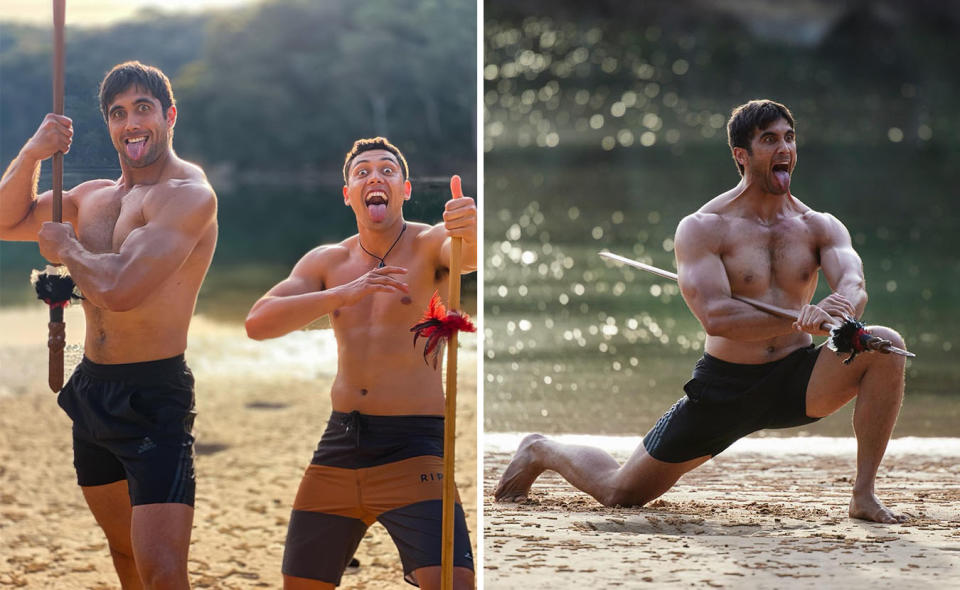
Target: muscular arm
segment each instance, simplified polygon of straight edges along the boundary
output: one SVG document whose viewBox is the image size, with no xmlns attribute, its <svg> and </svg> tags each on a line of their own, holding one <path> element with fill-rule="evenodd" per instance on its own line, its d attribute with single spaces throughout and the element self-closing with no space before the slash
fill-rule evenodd
<svg viewBox="0 0 960 590">
<path fill-rule="evenodd" d="M 853 248 L 849 233 L 840 221 L 828 214 L 823 214 L 824 223 L 820 230 L 820 263 L 827 281 L 833 291 L 845 297 L 855 309 L 857 318 L 862 315 L 866 305 L 868 297 L 866 293 L 862 262 L 858 254 Z"/>
<path fill-rule="evenodd" d="M 296 265 L 288 278 L 276 285 L 255 303 L 248 314 L 245 324 L 248 337 L 257 340 L 279 337 L 305 326 L 338 308 L 350 305 L 375 292 L 407 292 L 407 287 L 391 275 L 406 273 L 404 269 L 389 266 L 370 271 L 350 283 L 327 289 L 324 284 L 325 268 L 337 262 L 337 247 L 321 246 L 306 254 Z"/>
<path fill-rule="evenodd" d="M 792 322 L 758 310 L 747 304 L 732 298 L 732 292 L 727 274 L 719 253 L 719 221 L 708 214 L 696 213 L 683 219 L 678 227 L 675 238 L 675 253 L 677 258 L 679 282 L 682 295 L 708 335 L 741 341 L 753 341 L 764 340 L 792 332 Z"/>
<path fill-rule="evenodd" d="M 259 340 L 281 336 L 307 325 L 314 320 L 327 314 L 343 304 L 343 297 L 335 290 L 324 290 L 322 275 L 325 259 L 330 258 L 329 247 L 321 246 L 306 254 L 293 269 L 289 277 L 273 287 L 253 305 L 245 321 L 245 326 L 248 337 Z"/>
<path fill-rule="evenodd" d="M 84 248 L 71 232 L 65 236 L 56 236 L 53 232 L 63 232 L 64 224 L 45 223 L 40 235 L 41 249 L 43 254 L 45 241 L 49 238 L 59 260 L 68 267 L 74 280 L 86 298 L 95 305 L 113 311 L 127 311 L 140 305 L 181 267 L 209 227 L 216 222 L 216 202 L 214 193 L 207 185 L 191 184 L 157 197 L 162 200 L 153 212 L 146 204 L 144 211 L 146 223 L 130 232 L 116 253 L 94 253 Z"/>
<path fill-rule="evenodd" d="M 8 167 L 0 181 L 0 239 L 11 241 L 37 241 L 37 235 L 42 223 L 52 219 L 52 190 L 37 196 L 37 186 L 42 162 L 58 151 L 68 152 L 72 136 L 72 127 L 68 118 L 51 114 L 46 117 L 37 132 L 24 146 Z M 77 209 L 74 200 L 74 191 L 63 191 L 63 219 L 76 225 Z M 81 186 L 76 191 L 82 192 Z"/>
</svg>

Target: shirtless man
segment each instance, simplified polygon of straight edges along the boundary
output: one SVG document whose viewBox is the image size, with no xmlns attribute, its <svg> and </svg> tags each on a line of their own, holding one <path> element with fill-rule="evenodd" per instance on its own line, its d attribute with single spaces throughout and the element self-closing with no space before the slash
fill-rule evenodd
<svg viewBox="0 0 960 590">
<path fill-rule="evenodd" d="M 0 180 L 0 239 L 38 242 L 41 254 L 52 263 L 66 265 L 82 293 L 86 325 L 84 358 L 59 395 L 58 402 L 73 420 L 74 462 L 80 487 L 91 511 L 108 538 L 111 555 L 123 588 L 188 588 L 187 559 L 193 516 L 194 486 L 192 425 L 194 417 L 193 378 L 184 361 L 187 333 L 199 289 L 211 261 L 217 238 L 216 197 L 201 168 L 177 158 L 171 145 L 177 111 L 168 79 L 160 70 L 132 61 L 113 67 L 100 85 L 100 106 L 120 162 L 121 176 L 116 180 L 91 180 L 63 193 L 63 223 L 51 223 L 52 193 L 36 194 L 41 161 L 70 148 L 73 132 L 71 119 L 49 113 L 33 137 L 24 146 Z"/>
<path fill-rule="evenodd" d="M 446 292 L 449 275 L 451 237 L 463 238 L 462 259 L 465 273 L 477 269 L 476 208 L 472 199 L 462 197 L 459 176 L 451 180 L 452 199 L 445 204 L 444 223 L 433 226 L 404 221 L 402 208 L 412 191 L 406 161 L 397 147 L 380 137 L 358 140 L 345 157 L 343 199 L 356 215 L 358 233 L 336 244 L 319 246 L 306 254 L 286 278 L 255 303 L 246 321 L 247 335 L 256 339 L 277 337 L 302 327 L 329 313 L 338 345 L 338 371 L 331 390 L 333 411 L 313 459 L 302 480 L 294 503 L 283 560 L 285 589 L 334 588 L 369 525 L 378 519 L 392 536 L 399 550 L 406 581 L 427 589 L 440 587 L 442 466 L 444 396 L 439 369 L 425 363 L 421 350 L 413 348 L 410 328 L 420 320 L 434 291 Z M 454 581 L 456 588 L 473 587 L 473 563 L 463 510 L 458 502 L 455 508 Z"/>
<path fill-rule="evenodd" d="M 806 424 L 833 413 L 855 397 L 854 429 L 858 444 L 857 471 L 849 512 L 851 517 L 891 524 L 903 520 L 876 499 L 873 483 L 902 402 L 904 387 L 904 358 L 886 354 L 861 354 L 849 366 L 824 346 L 814 348 L 811 335 L 826 335 L 820 324 L 845 315 L 860 317 L 867 301 L 862 265 L 845 227 L 832 215 L 814 211 L 790 194 L 790 179 L 797 160 L 793 115 L 785 106 L 768 100 L 752 101 L 735 109 L 728 123 L 729 144 L 742 181 L 682 220 L 676 231 L 675 245 L 681 294 L 706 331 L 705 353 L 684 389 L 686 394 L 659 420 L 624 466 L 599 449 L 559 444 L 536 434 L 525 437 L 494 492 L 496 499 L 509 501 L 525 497 L 536 478 L 545 470 L 553 470 L 606 506 L 640 506 L 668 491 L 683 474 L 715 456 L 739 438 L 763 428 L 781 428 Z M 797 322 L 777 318 L 730 297 L 733 293 L 801 311 Z M 811 303 L 821 268 L 833 293 L 815 305 Z M 902 348 L 902 338 L 890 328 L 872 326 L 872 333 Z"/>
</svg>

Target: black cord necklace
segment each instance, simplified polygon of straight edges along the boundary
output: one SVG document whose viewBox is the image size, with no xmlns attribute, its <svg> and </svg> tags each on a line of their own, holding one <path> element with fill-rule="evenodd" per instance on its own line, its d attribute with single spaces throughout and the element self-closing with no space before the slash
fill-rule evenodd
<svg viewBox="0 0 960 590">
<path fill-rule="evenodd" d="M 396 239 L 384 255 L 383 257 L 375 255 L 364 247 L 358 235 L 358 242 L 362 250 L 370 256 L 379 260 L 380 262 L 376 268 L 382 268 L 386 266 L 385 259 L 400 240 L 407 227 L 406 221 L 404 222 L 401 231 Z"/>
</svg>

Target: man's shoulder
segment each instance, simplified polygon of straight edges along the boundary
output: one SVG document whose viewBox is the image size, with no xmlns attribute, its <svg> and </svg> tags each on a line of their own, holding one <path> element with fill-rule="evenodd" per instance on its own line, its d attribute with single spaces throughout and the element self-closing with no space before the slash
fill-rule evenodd
<svg viewBox="0 0 960 590">
<path fill-rule="evenodd" d="M 675 234 L 675 247 L 679 250 L 685 250 L 689 249 L 698 250 L 705 248 L 711 251 L 718 250 L 726 234 L 729 220 L 724 214 L 723 204 L 726 203 L 725 195 L 720 195 L 705 204 L 698 210 L 685 216 L 678 225 Z"/>
<path fill-rule="evenodd" d="M 816 211 L 809 208 L 801 214 L 800 218 L 813 234 L 813 235 L 822 240 L 831 241 L 838 236 L 846 235 L 848 231 L 842 222 L 835 216 L 828 212 Z"/>
<path fill-rule="evenodd" d="M 190 200 L 209 201 L 216 202 L 216 195 L 214 189 L 208 182 L 191 179 L 172 179 L 157 187 L 165 196 L 179 199 Z"/>
<path fill-rule="evenodd" d="M 218 206 L 215 191 L 204 179 L 178 178 L 163 181 L 152 188 L 143 203 L 143 214 L 148 218 L 161 214 L 165 217 L 169 215 L 180 216 L 197 216 L 204 219 L 215 217 Z"/>
<path fill-rule="evenodd" d="M 835 216 L 828 212 L 815 210 L 804 204 L 802 209 L 799 213 L 799 217 L 805 222 L 814 224 L 818 224 L 840 222 Z"/>
<path fill-rule="evenodd" d="M 705 233 L 716 233 L 725 227 L 727 221 L 720 211 L 709 210 L 704 207 L 683 217 L 677 226 L 677 235 L 685 235 Z"/>
<path fill-rule="evenodd" d="M 420 251 L 438 251 L 447 237 L 446 231 L 442 222 L 435 225 L 431 225 L 419 222 L 407 222 L 407 232 L 412 234 L 415 247 Z"/>
<path fill-rule="evenodd" d="M 150 189 L 148 197 L 150 206 L 156 207 L 172 204 L 185 212 L 192 211 L 200 211 L 205 213 L 215 213 L 217 206 L 217 195 L 202 169 L 198 166 L 175 157 L 176 159 L 170 165 L 166 176 Z"/>
<path fill-rule="evenodd" d="M 93 179 L 81 183 L 64 193 L 73 198 L 83 198 L 86 196 L 105 189 L 112 189 L 117 187 L 117 181 L 108 179 Z"/>
<path fill-rule="evenodd" d="M 177 158 L 168 176 L 155 186 L 153 192 L 158 192 L 168 196 L 174 196 L 180 198 L 205 200 L 209 199 L 216 200 L 216 195 L 204 172 L 199 166 Z"/>
<path fill-rule="evenodd" d="M 318 245 L 309 251 L 302 257 L 302 261 L 313 264 L 335 264 L 345 261 L 350 255 L 351 249 L 351 245 L 356 243 L 356 235 L 346 239 L 339 243 Z"/>
<path fill-rule="evenodd" d="M 437 236 L 439 234 L 445 235 L 442 222 L 435 225 L 431 225 L 424 223 L 407 221 L 407 232 L 411 232 L 414 236 L 420 239 L 426 239 Z"/>
<path fill-rule="evenodd" d="M 179 161 L 176 172 L 158 186 L 161 190 L 168 191 L 181 195 L 185 195 L 189 198 L 216 199 L 215 191 L 200 167 L 185 161 Z"/>
<path fill-rule="evenodd" d="M 324 276 L 326 269 L 343 264 L 349 256 L 349 249 L 341 244 L 332 244 L 318 245 L 303 255 L 293 269 L 291 276 L 296 276 L 302 279 L 306 278 L 310 280 Z"/>
</svg>

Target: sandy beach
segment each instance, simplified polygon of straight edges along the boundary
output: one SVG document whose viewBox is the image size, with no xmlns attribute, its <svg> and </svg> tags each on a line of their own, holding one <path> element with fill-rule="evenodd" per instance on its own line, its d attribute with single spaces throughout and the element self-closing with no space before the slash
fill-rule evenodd
<svg viewBox="0 0 960 590">
<path fill-rule="evenodd" d="M 280 564 L 291 504 L 300 480 L 330 413 L 328 390 L 335 369 L 334 344 L 330 330 L 298 332 L 274 341 L 256 342 L 247 339 L 240 324 L 219 324 L 198 316 L 192 325 L 187 357 L 196 378 L 197 421 L 195 426 L 197 487 L 196 510 L 189 566 L 192 587 L 226 589 L 281 587 Z M 72 460 L 70 423 L 46 385 L 46 309 L 37 307 L 0 310 L 0 557 L 0 588 L 106 589 L 119 587 L 103 535 L 87 508 L 76 483 Z M 457 480 L 475 547 L 477 540 L 477 490 L 476 339 L 472 334 L 461 337 L 457 438 Z M 402 570 L 393 542 L 380 524 L 370 528 L 356 555 L 362 566 L 345 574 L 342 588 L 403 588 Z M 84 324 L 80 308 L 67 309 L 68 368 L 78 361 Z"/>
<path fill-rule="evenodd" d="M 588 496 L 573 489 L 555 473 L 547 472 L 534 484 L 529 500 L 519 503 L 493 503 L 492 491 L 512 455 L 505 444 L 494 444 L 488 436 L 484 450 L 485 588 L 666 588 L 807 589 L 960 588 L 960 440 L 940 438 L 941 446 L 922 439 L 891 446 L 878 479 L 878 495 L 890 506 L 913 517 L 909 524 L 883 525 L 854 520 L 846 516 L 854 466 L 853 439 L 838 439 L 798 453 L 783 452 L 795 439 L 782 439 L 786 444 L 766 444 L 779 439 L 745 439 L 752 443 L 733 448 L 682 478 L 676 487 L 643 509 L 604 508 Z M 622 462 L 638 439 L 613 451 Z"/>
</svg>

